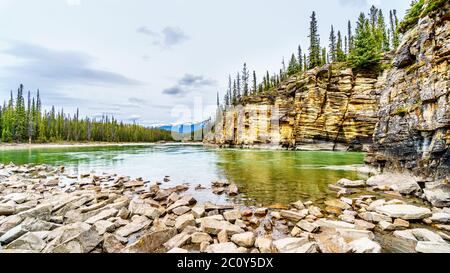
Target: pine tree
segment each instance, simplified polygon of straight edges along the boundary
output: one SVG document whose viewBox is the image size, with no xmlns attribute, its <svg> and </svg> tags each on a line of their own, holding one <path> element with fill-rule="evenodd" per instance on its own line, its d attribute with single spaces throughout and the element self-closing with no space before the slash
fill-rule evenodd
<svg viewBox="0 0 450 273">
<path fill-rule="evenodd" d="M 331 30 L 329 40 L 330 41 L 329 48 L 330 61 L 333 62 L 335 62 L 337 59 L 337 52 L 336 37 L 333 26 L 331 26 Z"/>
<path fill-rule="evenodd" d="M 344 53 L 347 54 L 348 54 L 348 47 L 349 49 L 348 44 L 348 39 L 346 35 L 345 37 L 344 41 L 345 39 L 344 45 L 345 43 L 344 49 Z"/>
<path fill-rule="evenodd" d="M 257 72 L 253 71 L 253 94 L 256 94 L 257 92 L 257 80 L 256 73 Z"/>
<path fill-rule="evenodd" d="M 388 51 L 390 50 L 390 46 L 389 35 L 387 31 L 386 26 L 385 19 L 382 10 L 380 9 L 378 13 L 378 20 L 377 24 L 378 32 L 378 37 L 381 41 L 380 40 L 380 45 L 383 51 Z"/>
<path fill-rule="evenodd" d="M 287 72 L 288 76 L 291 76 L 299 72 L 299 65 L 296 57 L 295 54 L 292 54 L 291 59 L 288 66 Z"/>
<path fill-rule="evenodd" d="M 306 54 L 304 54 L 303 57 L 303 66 L 304 64 L 303 70 L 305 71 L 307 70 L 309 66 Z"/>
<path fill-rule="evenodd" d="M 303 69 L 303 55 L 302 50 L 300 44 L 298 47 L 298 61 L 299 71 L 302 71 Z"/>
<path fill-rule="evenodd" d="M 380 52 L 377 46 L 377 44 L 372 31 L 369 20 L 365 17 L 364 13 L 361 13 L 358 19 L 355 40 L 355 47 L 352 51 L 349 56 L 349 60 L 354 67 L 363 68 L 372 68 L 379 64 L 380 58 Z"/>
<path fill-rule="evenodd" d="M 240 102 L 242 92 L 240 91 L 242 91 L 241 82 L 241 77 L 239 72 L 238 71 L 236 80 L 237 96 L 237 102 Z"/>
<path fill-rule="evenodd" d="M 232 105 L 236 106 L 237 104 L 238 98 L 238 94 L 236 80 L 233 81 L 233 86 L 232 101 Z"/>
<path fill-rule="evenodd" d="M 228 80 L 228 91 L 227 89 L 228 97 L 228 104 L 226 105 L 230 106 L 232 104 L 233 92 L 233 87 L 232 82 L 231 75 L 229 75 Z"/>
<path fill-rule="evenodd" d="M 249 72 L 247 68 L 247 64 L 245 63 L 244 62 L 242 74 L 243 92 L 243 96 L 246 97 L 249 95 Z"/>
<path fill-rule="evenodd" d="M 342 47 L 342 38 L 341 33 L 339 30 L 337 36 L 336 54 L 336 60 L 339 62 L 344 62 L 346 59 L 345 53 Z"/>
<path fill-rule="evenodd" d="M 349 19 L 348 24 L 348 53 L 349 55 L 352 50 L 353 50 L 354 46 L 354 38 L 352 33 L 352 29 L 351 22 Z"/>
<path fill-rule="evenodd" d="M 322 47 L 321 60 L 321 65 L 324 65 L 328 63 L 328 58 L 329 60 L 325 46 L 323 49 Z"/>
<path fill-rule="evenodd" d="M 376 28 L 378 20 L 378 8 L 376 8 L 373 4 L 370 9 L 369 16 L 369 20 L 371 28 L 374 29 Z"/>
<path fill-rule="evenodd" d="M 308 37 L 310 38 L 309 57 L 309 68 L 313 68 L 320 65 L 322 61 L 321 60 L 321 50 L 318 31 L 318 23 L 316 18 L 316 14 L 314 11 L 311 16 L 310 29 L 310 33 Z"/>
<path fill-rule="evenodd" d="M 392 44 L 394 48 L 397 48 L 399 45 L 398 26 L 398 21 L 396 15 L 396 10 L 392 11 L 391 9 L 390 14 L 390 30 L 392 38 Z"/>
</svg>

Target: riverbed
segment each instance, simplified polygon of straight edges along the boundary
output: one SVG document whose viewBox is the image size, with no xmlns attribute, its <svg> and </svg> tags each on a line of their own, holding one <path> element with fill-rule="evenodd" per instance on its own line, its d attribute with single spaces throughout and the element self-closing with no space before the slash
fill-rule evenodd
<svg viewBox="0 0 450 273">
<path fill-rule="evenodd" d="M 364 153 L 360 153 L 312 151 L 283 151 L 220 149 L 195 145 L 149 145 L 141 144 L 139 145 L 111 145 L 105 146 L 97 145 L 93 146 L 85 145 L 76 146 L 64 145 L 59 147 L 54 145 L 41 147 L 37 146 L 30 148 L 25 146 L 14 149 L 0 149 L 0 163 L 25 164 L 29 163 L 46 164 L 57 166 L 64 165 L 68 171 L 76 175 L 92 172 L 101 173 L 116 173 L 133 177 L 141 177 L 146 181 L 155 181 L 162 182 L 166 188 L 186 183 L 190 185 L 189 193 L 202 203 L 208 201 L 219 204 L 232 202 L 236 204 L 269 206 L 279 204 L 285 205 L 300 200 L 318 202 L 336 194 L 327 185 L 336 183 L 340 178 L 357 179 L 364 178 L 368 176 L 358 170 L 363 168 Z M 213 194 L 210 189 L 212 181 L 229 181 L 238 184 L 240 194 L 236 197 L 231 197 Z M 207 189 L 202 190 L 194 189 L 199 185 Z M 166 176 L 170 176 L 168 182 L 163 182 Z"/>
</svg>

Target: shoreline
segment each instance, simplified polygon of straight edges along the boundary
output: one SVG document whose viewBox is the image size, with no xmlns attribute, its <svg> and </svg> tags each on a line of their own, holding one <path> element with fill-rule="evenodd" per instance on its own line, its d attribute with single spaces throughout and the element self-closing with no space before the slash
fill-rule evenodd
<svg viewBox="0 0 450 273">
<path fill-rule="evenodd" d="M 450 252 L 450 208 L 442 208 L 414 205 L 394 187 L 384 185 L 372 186 L 369 180 L 351 181 L 345 178 L 330 186 L 337 192 L 337 197 L 329 198 L 323 203 L 300 200 L 285 207 L 246 206 L 235 204 L 217 205 L 210 202 L 201 203 L 185 193 L 191 186 L 181 185 L 171 188 L 164 188 L 162 183 L 146 181 L 116 174 L 100 174 L 88 173 L 75 176 L 66 173 L 63 165 L 57 168 L 46 165 L 10 165 L 0 165 L 0 253 L 165 253 L 363 253 L 404 252 L 413 253 Z M 203 189 L 230 196 L 240 195 L 237 184 L 226 182 L 211 182 L 211 187 Z M 62 180 L 68 179 L 74 183 L 61 184 Z M 375 193 L 383 193 L 382 199 Z M 368 194 L 365 190 L 370 190 L 374 194 Z"/>
<path fill-rule="evenodd" d="M 193 143 L 183 142 L 176 142 L 154 143 L 110 143 L 106 142 L 74 143 L 66 142 L 68 143 L 59 143 L 27 144 L 23 143 L 15 144 L 0 144 L 0 151 L 22 150 L 33 149 L 63 148 L 68 148 L 99 147 L 117 147 L 140 146 L 145 146 L 168 145 L 175 145 L 198 146 L 203 146 L 203 143 L 191 142 Z"/>
</svg>

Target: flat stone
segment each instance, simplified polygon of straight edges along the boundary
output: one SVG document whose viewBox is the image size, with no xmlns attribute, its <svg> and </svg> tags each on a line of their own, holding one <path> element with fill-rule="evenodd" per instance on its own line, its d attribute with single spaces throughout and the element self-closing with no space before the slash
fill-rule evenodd
<svg viewBox="0 0 450 273">
<path fill-rule="evenodd" d="M 257 247 L 261 253 L 271 253 L 272 251 L 273 240 L 271 238 L 261 237 L 257 237 L 255 241 L 255 247 Z"/>
<path fill-rule="evenodd" d="M 246 233 L 235 234 L 231 237 L 231 241 L 235 243 L 237 245 L 242 247 L 246 247 L 248 248 L 253 247 L 256 239 L 255 234 L 252 232 L 244 232 Z"/>
<path fill-rule="evenodd" d="M 305 220 L 301 220 L 301 221 L 297 223 L 297 226 L 303 230 L 308 232 L 310 233 L 314 233 L 319 231 L 320 230 L 320 226 L 314 223 L 309 222 Z"/>
<path fill-rule="evenodd" d="M 375 237 L 373 233 L 373 232 L 366 230 L 348 229 L 345 229 L 341 228 L 343 229 L 338 229 L 336 230 L 338 234 L 348 241 L 351 241 L 363 238 L 374 239 Z"/>
<path fill-rule="evenodd" d="M 115 224 L 112 222 L 105 220 L 100 220 L 96 222 L 95 221 L 94 226 L 99 234 L 100 235 L 102 235 L 106 233 L 107 232 L 113 232 L 116 228 Z"/>
<path fill-rule="evenodd" d="M 0 238 L 0 243 L 4 245 L 9 243 L 15 240 L 28 232 L 29 231 L 25 229 L 23 225 L 17 225 L 9 230 L 3 235 Z"/>
<path fill-rule="evenodd" d="M 298 210 L 302 210 L 305 209 L 305 206 L 302 201 L 300 201 L 300 200 L 296 202 L 291 204 L 292 206 L 293 207 Z"/>
<path fill-rule="evenodd" d="M 151 224 L 151 220 L 143 216 L 142 217 L 137 219 L 137 220 L 131 222 L 125 226 L 122 227 L 118 229 L 115 233 L 120 236 L 125 237 L 137 232 L 150 225 Z"/>
<path fill-rule="evenodd" d="M 7 215 L 11 215 L 15 213 L 15 206 L 8 205 L 4 204 L 0 204 L 0 216 L 4 215 L 9 216 Z"/>
<path fill-rule="evenodd" d="M 195 220 L 194 216 L 191 214 L 184 214 L 184 215 L 177 217 L 176 221 L 175 222 L 175 228 L 180 231 L 184 229 L 185 227 L 190 226 L 195 226 L 196 223 Z"/>
<path fill-rule="evenodd" d="M 356 219 L 355 218 L 354 224 L 357 229 L 369 230 L 373 230 L 375 227 L 375 225 L 374 224 L 364 220 Z"/>
<path fill-rule="evenodd" d="M 232 223 L 235 223 L 235 221 L 241 218 L 241 214 L 239 210 L 228 210 L 230 211 L 225 211 L 223 214 L 224 218 L 228 221 Z"/>
<path fill-rule="evenodd" d="M 310 243 L 305 243 L 305 244 L 297 248 L 295 248 L 291 250 L 287 251 L 287 253 L 317 253 L 318 246 L 317 243 L 313 242 L 308 242 Z"/>
<path fill-rule="evenodd" d="M 201 205 L 197 205 L 192 208 L 191 209 L 192 213 L 196 219 L 202 218 L 205 214 L 205 207 Z"/>
<path fill-rule="evenodd" d="M 95 215 L 89 218 L 85 221 L 88 224 L 93 224 L 98 221 L 103 220 L 105 220 L 116 216 L 118 212 L 118 210 L 112 208 L 110 209 L 102 210 L 102 211 Z"/>
<path fill-rule="evenodd" d="M 346 188 L 359 188 L 364 187 L 366 186 L 366 182 L 364 180 L 360 180 L 354 181 L 347 179 L 344 178 L 344 179 L 339 180 L 337 183 L 338 186 Z"/>
<path fill-rule="evenodd" d="M 53 253 L 88 253 L 94 249 L 98 245 L 102 242 L 103 238 L 96 231 L 93 226 L 91 229 L 83 232 L 77 236 L 72 238 L 53 248 L 50 252 Z"/>
<path fill-rule="evenodd" d="M 183 232 L 176 235 L 171 238 L 166 242 L 162 245 L 167 249 L 171 249 L 177 247 L 181 247 L 190 243 L 191 239 L 191 235 L 187 233 Z"/>
<path fill-rule="evenodd" d="M 28 232 L 22 236 L 12 242 L 8 245 L 7 244 L 6 249 L 13 249 L 28 250 L 34 252 L 39 252 L 43 250 L 46 245 L 46 244 L 43 239 L 39 237 L 39 236 L 32 232 Z"/>
<path fill-rule="evenodd" d="M 168 251 L 167 253 L 170 254 L 182 254 L 189 253 L 189 251 L 181 248 L 175 247 L 177 248 L 174 248 Z"/>
<path fill-rule="evenodd" d="M 178 207 L 172 210 L 173 213 L 179 216 L 180 216 L 187 213 L 191 210 L 191 208 L 187 206 L 180 206 L 182 207 Z"/>
<path fill-rule="evenodd" d="M 440 212 L 442 213 L 433 213 L 432 218 L 431 216 L 431 221 L 435 223 L 440 223 L 445 224 L 450 223 L 450 214 L 448 213 L 444 213 Z"/>
<path fill-rule="evenodd" d="M 349 246 L 352 252 L 357 253 L 381 253 L 381 246 L 377 243 L 367 238 L 364 237 L 353 241 L 349 243 Z"/>
<path fill-rule="evenodd" d="M 375 212 L 365 212 L 358 214 L 358 218 L 359 217 L 364 220 L 370 222 L 378 223 L 382 221 L 392 223 L 392 221 L 391 217 Z"/>
<path fill-rule="evenodd" d="M 206 252 L 209 253 L 239 253 L 238 248 L 234 243 L 230 242 L 227 243 L 215 244 L 214 244 L 207 247 Z"/>
<path fill-rule="evenodd" d="M 50 204 L 43 204 L 35 207 L 34 208 L 23 211 L 17 214 L 17 216 L 21 217 L 24 219 L 29 217 L 31 218 L 35 218 L 47 221 L 50 219 L 51 214 L 53 206 Z"/>
<path fill-rule="evenodd" d="M 201 232 L 196 232 L 191 235 L 191 242 L 194 244 L 200 244 L 204 242 L 212 242 L 213 240 L 211 236 L 209 234 Z"/>
<path fill-rule="evenodd" d="M 124 247 L 124 246 L 120 240 L 114 235 L 109 233 L 105 234 L 104 233 L 103 242 L 103 251 L 107 253 L 119 253 Z"/>
<path fill-rule="evenodd" d="M 450 253 L 450 244 L 446 243 L 439 242 L 421 241 L 417 243 L 416 247 L 416 251 L 420 253 Z"/>
<path fill-rule="evenodd" d="M 285 239 L 280 239 L 272 242 L 276 250 L 280 253 L 288 253 L 288 252 L 298 248 L 309 242 L 310 241 L 306 238 L 283 238 Z"/>
<path fill-rule="evenodd" d="M 378 207 L 376 208 L 376 212 L 395 218 L 400 218 L 406 220 L 420 220 L 431 216 L 432 214 L 430 210 L 431 209 L 419 207 L 411 205 L 386 205 L 384 206 Z"/>
<path fill-rule="evenodd" d="M 410 194 L 421 189 L 417 182 L 415 178 L 406 174 L 386 173 L 371 177 L 367 181 L 367 186 L 388 186 L 402 194 Z"/>
<path fill-rule="evenodd" d="M 344 202 L 340 200 L 327 200 L 326 202 L 325 200 L 325 205 L 329 206 L 330 207 L 334 207 L 343 210 L 350 209 L 351 207 L 351 206 Z"/>
<path fill-rule="evenodd" d="M 303 219 L 307 216 L 306 214 L 302 212 L 298 212 L 289 210 L 281 210 L 280 213 L 282 217 L 287 219 L 293 221 L 297 222 Z"/>
<path fill-rule="evenodd" d="M 381 221 L 378 223 L 381 230 L 384 231 L 392 231 L 397 229 L 397 226 L 395 224 L 384 221 Z"/>
<path fill-rule="evenodd" d="M 143 236 L 136 242 L 128 246 L 121 251 L 123 253 L 154 253 L 157 249 L 162 248 L 165 243 L 172 238 L 177 235 L 177 230 L 173 228 L 174 229 L 169 229 L 153 232 Z"/>
<path fill-rule="evenodd" d="M 414 235 L 411 230 L 403 230 L 399 231 L 394 231 L 393 235 L 398 238 L 400 238 L 407 241 L 415 243 L 418 241 Z"/>
<path fill-rule="evenodd" d="M 161 214 L 160 210 L 147 203 L 144 201 L 132 200 L 129 205 L 128 211 L 129 210 L 132 216 L 133 215 L 140 215 L 145 216 L 153 220 L 159 217 Z"/>
<path fill-rule="evenodd" d="M 321 234 L 314 235 L 314 238 L 318 245 L 321 252 L 324 253 L 348 253 L 351 249 L 349 245 L 346 242 L 344 238 L 336 234 L 321 233 Z"/>
<path fill-rule="evenodd" d="M 408 228 L 410 225 L 408 221 L 401 219 L 398 218 L 394 220 L 394 224 L 396 227 L 397 228 Z"/>
<path fill-rule="evenodd" d="M 217 235 L 220 231 L 225 230 L 228 234 L 232 236 L 232 235 L 240 233 L 243 233 L 244 231 L 243 229 L 226 221 L 221 221 L 213 219 L 203 218 L 201 221 L 201 227 L 203 231 L 209 234 Z"/>
<path fill-rule="evenodd" d="M 315 223 L 318 225 L 322 228 L 341 229 L 339 228 L 348 229 L 355 229 L 355 225 L 346 222 L 329 220 L 325 219 L 320 219 Z"/>
<path fill-rule="evenodd" d="M 411 230 L 412 234 L 416 237 L 417 240 L 422 241 L 440 242 L 445 243 L 445 240 L 438 234 L 427 229 L 421 228 L 417 228 L 419 229 L 413 229 Z"/>
</svg>

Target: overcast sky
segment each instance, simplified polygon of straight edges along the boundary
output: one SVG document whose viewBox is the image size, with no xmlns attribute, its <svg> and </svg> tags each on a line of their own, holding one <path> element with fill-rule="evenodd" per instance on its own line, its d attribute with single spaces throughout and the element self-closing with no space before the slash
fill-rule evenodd
<svg viewBox="0 0 450 273">
<path fill-rule="evenodd" d="M 145 125 L 168 123 L 189 119 L 185 116 L 180 117 L 175 109 L 191 108 L 195 105 L 202 105 L 205 115 L 193 114 L 191 119 L 198 120 L 207 117 L 216 101 L 216 91 L 221 92 L 221 98 L 226 88 L 228 74 L 241 70 L 244 62 L 261 77 L 267 69 L 272 72 L 278 71 L 283 57 L 287 60 L 300 43 L 307 50 L 309 16 L 314 9 L 317 13 L 322 45 L 328 44 L 328 37 L 331 24 L 338 30 L 345 31 L 348 18 L 355 22 L 360 11 L 368 12 L 369 6 L 374 4 L 383 9 L 387 15 L 390 9 L 397 9 L 401 18 L 409 5 L 409 0 L 253 0 L 38 0 L 0 0 L 0 98 L 2 102 L 9 97 L 10 90 L 16 90 L 20 83 L 33 93 L 39 88 L 45 108 L 54 105 L 58 108 L 64 107 L 65 112 L 74 112 L 78 106 L 83 116 L 97 117 L 103 114 L 112 115 L 121 120 L 138 122 Z"/>
</svg>

